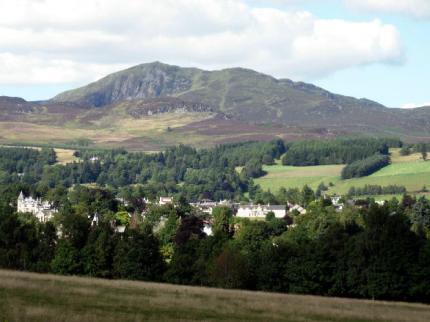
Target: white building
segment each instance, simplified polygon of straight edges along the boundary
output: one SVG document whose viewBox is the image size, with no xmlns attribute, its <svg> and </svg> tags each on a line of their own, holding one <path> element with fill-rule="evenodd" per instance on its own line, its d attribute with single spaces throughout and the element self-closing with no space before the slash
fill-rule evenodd
<svg viewBox="0 0 430 322">
<path fill-rule="evenodd" d="M 190 203 L 191 206 L 198 209 L 199 210 L 204 213 L 211 215 L 213 211 L 213 209 L 219 205 L 221 204 L 219 203 L 208 199 L 204 199 L 194 203 Z"/>
<path fill-rule="evenodd" d="M 98 213 L 96 211 L 92 219 L 91 220 L 91 226 L 98 226 L 100 222 L 100 217 Z M 89 217 L 90 219 L 90 216 Z"/>
<path fill-rule="evenodd" d="M 25 198 L 22 190 L 17 200 L 17 211 L 21 213 L 30 213 L 34 215 L 38 220 L 42 222 L 46 222 L 52 219 L 54 215 L 57 211 L 50 202 L 41 200 L 40 198 L 35 199 L 31 197 Z"/>
<path fill-rule="evenodd" d="M 264 218 L 269 212 L 273 212 L 276 218 L 284 218 L 286 214 L 286 205 L 256 205 L 251 204 L 247 205 L 240 205 L 235 216 L 243 218 Z"/>
<path fill-rule="evenodd" d="M 161 205 L 172 204 L 173 202 L 173 198 L 171 197 L 160 197 L 159 202 L 158 204 Z"/>
<path fill-rule="evenodd" d="M 204 223 L 203 232 L 208 236 L 212 236 L 213 234 L 212 226 L 208 223 Z"/>
<path fill-rule="evenodd" d="M 297 211 L 300 214 L 306 214 L 306 209 L 303 207 L 297 204 L 288 204 L 289 210 L 289 212 Z"/>
</svg>

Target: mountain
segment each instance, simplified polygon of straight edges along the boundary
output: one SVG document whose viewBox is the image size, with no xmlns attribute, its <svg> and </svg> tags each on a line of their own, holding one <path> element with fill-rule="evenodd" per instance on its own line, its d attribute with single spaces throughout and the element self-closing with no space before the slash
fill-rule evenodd
<svg viewBox="0 0 430 322">
<path fill-rule="evenodd" d="M 263 122 L 295 123 L 300 124 L 305 118 L 307 123 L 314 119 L 318 123 L 325 119 L 332 120 L 341 114 L 355 113 L 356 117 L 364 112 L 381 112 L 383 105 L 364 99 L 359 100 L 354 98 L 333 94 L 323 89 L 310 84 L 283 79 L 279 80 L 267 75 L 243 68 L 234 68 L 211 72 L 193 68 L 183 68 L 155 62 L 136 66 L 110 75 L 98 81 L 81 88 L 73 90 L 58 95 L 52 100 L 58 102 L 71 102 L 96 107 L 104 107 L 124 101 L 132 101 L 151 98 L 170 97 L 175 97 L 185 101 L 202 103 L 217 111 L 241 120 Z"/>
<path fill-rule="evenodd" d="M 420 108 L 411 110 L 388 108 L 374 101 L 335 94 L 314 85 L 285 79 L 279 79 L 245 68 L 232 68 L 215 71 L 207 71 L 195 68 L 185 68 L 155 62 L 140 65 L 114 73 L 86 86 L 62 93 L 45 102 L 27 102 L 18 98 L 0 98 L 0 141 L 8 142 L 12 136 L 16 140 L 37 140 L 66 143 L 77 138 L 88 138 L 98 145 L 111 146 L 122 146 L 140 149 L 157 149 L 170 144 L 187 143 L 199 146 L 235 141 L 268 139 L 279 137 L 289 140 L 301 138 L 358 134 L 399 136 L 408 141 L 418 141 L 430 138 L 430 108 Z M 17 129 L 22 132 L 17 136 L 10 135 Z M 2 128 L 7 128 L 9 132 L 3 133 Z"/>
<path fill-rule="evenodd" d="M 294 82 L 288 79 L 279 79 L 247 69 L 234 68 L 217 71 L 206 71 L 194 68 L 183 68 L 155 62 L 136 66 L 110 75 L 86 86 L 57 95 L 52 101 L 59 102 L 69 102 L 96 107 L 103 107 L 125 101 L 133 101 L 151 98 L 174 97 L 184 101 L 204 104 L 214 111 L 222 113 L 230 118 L 243 121 L 263 123 L 276 123 L 307 127 L 360 128 L 375 132 L 381 131 L 381 127 L 417 130 L 425 130 L 430 124 L 430 117 L 424 120 L 414 118 L 414 112 L 388 108 L 374 101 L 334 94 L 311 84 L 300 82 Z"/>
</svg>

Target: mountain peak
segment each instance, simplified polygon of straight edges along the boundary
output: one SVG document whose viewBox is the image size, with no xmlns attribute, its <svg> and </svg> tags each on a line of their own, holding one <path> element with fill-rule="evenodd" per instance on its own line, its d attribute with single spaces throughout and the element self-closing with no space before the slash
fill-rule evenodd
<svg viewBox="0 0 430 322">
<path fill-rule="evenodd" d="M 95 82 L 80 88 L 62 93 L 53 98 L 52 101 L 63 102 L 74 102 L 83 105 L 99 107 L 116 103 L 123 100 L 127 100 L 151 98 L 163 96 L 169 96 L 189 89 L 192 83 L 192 74 L 197 69 L 187 69 L 172 65 L 165 64 L 157 61 L 151 63 L 141 64 L 109 75 Z"/>
<path fill-rule="evenodd" d="M 348 115 L 362 113 L 358 121 L 363 122 L 369 119 L 369 115 L 385 107 L 373 101 L 334 94 L 314 85 L 302 82 L 295 82 L 288 79 L 277 79 L 269 75 L 263 74 L 250 69 L 237 67 L 213 71 L 207 71 L 195 68 L 185 68 L 156 61 L 138 65 L 109 75 L 89 85 L 57 95 L 52 101 L 57 102 L 70 102 L 91 107 L 101 107 L 119 103 L 123 101 L 135 101 L 168 97 L 177 98 L 185 102 L 202 105 L 215 112 L 221 113 L 240 120 L 256 122 L 293 124 L 298 125 L 305 123 L 320 124 L 336 124 L 336 122 L 349 122 Z M 172 110 L 166 106 L 160 110 Z"/>
</svg>

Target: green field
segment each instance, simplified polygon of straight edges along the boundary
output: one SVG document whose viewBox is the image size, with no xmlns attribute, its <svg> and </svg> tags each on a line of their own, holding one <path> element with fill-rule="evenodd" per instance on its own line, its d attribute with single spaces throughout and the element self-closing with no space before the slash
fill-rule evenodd
<svg viewBox="0 0 430 322">
<path fill-rule="evenodd" d="M 332 165 L 301 167 L 283 166 L 278 162 L 276 165 L 262 167 L 268 173 L 263 177 L 257 179 L 254 181 L 264 189 L 274 192 L 278 191 L 280 187 L 291 188 L 301 188 L 306 184 L 310 186 L 314 189 L 323 181 L 327 186 L 331 181 L 334 185 L 329 191 L 330 193 L 345 194 L 352 186 L 357 187 L 362 187 L 367 184 L 386 186 L 389 185 L 400 185 L 405 186 L 409 193 L 416 193 L 421 190 L 424 185 L 430 188 L 430 161 L 422 161 L 419 154 L 414 154 L 407 156 L 399 156 L 399 149 L 392 149 L 392 164 L 371 175 L 372 176 L 345 180 L 341 180 L 340 175 L 343 165 Z"/>
<path fill-rule="evenodd" d="M 346 299 L 258 292 L 215 289 L 140 282 L 69 277 L 0 270 L 0 321 L 132 321 L 358 321 L 409 321 L 413 322 L 430 321 L 430 306 L 421 304 Z"/>
</svg>

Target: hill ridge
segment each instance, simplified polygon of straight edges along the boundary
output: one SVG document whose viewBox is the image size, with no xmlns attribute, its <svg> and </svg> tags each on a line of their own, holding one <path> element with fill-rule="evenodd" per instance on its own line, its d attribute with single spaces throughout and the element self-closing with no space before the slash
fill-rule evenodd
<svg viewBox="0 0 430 322">
<path fill-rule="evenodd" d="M 239 67 L 210 71 L 192 67 L 181 67 L 156 61 L 137 65 L 108 75 L 85 86 L 61 93 L 48 101 L 28 102 L 16 98 L 0 99 L 0 120 L 3 130 L 0 134 L 0 142 L 25 141 L 64 142 L 83 137 L 105 146 L 124 146 L 129 148 L 154 150 L 167 146 L 181 143 L 199 146 L 249 140 L 267 140 L 277 138 L 292 140 L 307 138 L 327 138 L 344 135 L 396 136 L 411 142 L 430 140 L 430 108 L 409 109 L 389 108 L 375 101 L 336 94 L 315 85 L 286 78 L 279 79 L 250 69 Z"/>
<path fill-rule="evenodd" d="M 60 93 L 51 100 L 55 102 L 69 102 L 96 107 L 103 107 L 123 101 L 129 101 L 161 97 L 176 97 L 186 101 L 199 103 L 210 106 L 213 110 L 227 114 L 237 119 L 254 122 L 278 123 L 299 125 L 305 121 L 313 120 L 312 127 L 328 117 L 336 122 L 340 121 L 337 114 L 345 114 L 343 110 L 348 110 L 346 114 L 363 113 L 358 111 L 376 111 L 386 107 L 369 99 L 359 99 L 332 93 L 320 87 L 303 82 L 295 82 L 286 78 L 279 79 L 247 68 L 237 67 L 211 71 L 190 67 L 181 67 L 158 62 L 140 64 L 106 76 L 97 81 L 76 89 Z M 326 122 L 320 126 L 333 125 Z M 361 121 L 369 117 L 361 116 Z"/>
</svg>

